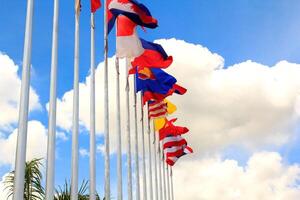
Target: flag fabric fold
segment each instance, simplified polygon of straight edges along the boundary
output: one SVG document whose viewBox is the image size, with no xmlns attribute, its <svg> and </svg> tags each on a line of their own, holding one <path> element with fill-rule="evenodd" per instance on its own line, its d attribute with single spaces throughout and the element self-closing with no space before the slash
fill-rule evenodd
<svg viewBox="0 0 300 200">
<path fill-rule="evenodd" d="M 101 1 L 99 0 L 91 0 L 91 12 L 94 13 L 98 10 L 96 9 L 99 9 L 101 6 Z"/>
<path fill-rule="evenodd" d="M 173 61 L 173 57 L 168 55 L 165 51 L 161 45 L 147 41 L 143 39 L 140 39 L 143 47 L 145 50 L 143 54 L 138 57 L 135 58 L 131 64 L 132 64 L 133 68 L 131 68 L 129 72 L 130 74 L 134 74 L 135 73 L 136 67 L 141 67 L 160 68 L 165 68 L 169 67 L 172 63 Z"/>
<path fill-rule="evenodd" d="M 129 58 L 133 58 L 140 55 L 144 52 L 144 50 L 138 37 L 136 31 L 136 24 L 130 20 L 130 19 L 125 16 L 119 16 L 117 19 L 117 28 L 116 49 L 116 56 L 120 58 L 125 58 L 125 57 Z"/>
<path fill-rule="evenodd" d="M 135 23 L 143 27 L 152 28 L 152 29 L 157 27 L 157 19 L 153 18 L 150 12 L 147 7 L 140 3 L 135 0 L 109 0 L 107 1 L 108 13 L 108 32 L 109 34 L 113 27 L 116 19 L 119 15 L 123 15 L 126 16 Z"/>
</svg>

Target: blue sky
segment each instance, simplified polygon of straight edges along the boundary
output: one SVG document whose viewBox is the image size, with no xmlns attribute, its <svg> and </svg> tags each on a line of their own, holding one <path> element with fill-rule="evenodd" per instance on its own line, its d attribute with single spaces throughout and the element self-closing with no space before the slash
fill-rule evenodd
<svg viewBox="0 0 300 200">
<path fill-rule="evenodd" d="M 225 65 L 228 66 L 248 60 L 252 60 L 267 65 L 271 66 L 281 60 L 286 60 L 290 62 L 300 63 L 300 20 L 300 2 L 296 0 L 226 0 L 201 0 L 173 1 L 169 0 L 157 1 L 144 0 L 143 3 L 148 6 L 152 13 L 159 21 L 159 27 L 155 30 L 149 30 L 145 33 L 140 32 L 141 36 L 149 40 L 164 38 L 172 38 L 181 39 L 187 42 L 201 45 L 207 47 L 211 51 L 225 57 Z M 51 52 L 53 1 L 35 1 L 34 14 L 32 58 L 33 69 L 31 83 L 39 95 L 42 105 L 47 104 L 49 97 L 49 81 Z M 0 51 L 10 56 L 19 66 L 22 62 L 26 5 L 26 1 L 16 2 L 18 1 L 2 0 L 0 8 Z M 72 1 L 61 1 L 60 8 L 59 35 L 58 78 L 58 96 L 60 97 L 67 91 L 72 89 L 73 79 L 74 20 L 74 6 Z M 89 1 L 83 0 L 80 29 L 80 80 L 83 81 L 89 72 L 90 31 L 89 26 Z M 65 142 L 61 141 L 57 143 L 59 154 L 57 162 L 57 183 L 61 183 L 64 179 L 69 177 L 70 169 L 70 159 L 71 143 L 69 139 Z M 102 9 L 96 13 L 96 61 L 100 63 L 103 59 L 103 29 L 102 25 L 103 19 Z M 281 151 L 288 156 L 287 162 L 299 162 L 300 158 L 295 156 L 295 152 L 300 152 L 299 148 L 290 147 Z M 80 178 L 88 178 L 88 157 L 80 158 Z M 30 118 L 40 120 L 47 128 L 47 113 L 45 110 L 31 113 Z M 243 153 L 237 154 L 228 149 L 225 154 L 243 162 L 247 159 Z M 102 156 L 98 155 L 98 180 L 102 180 L 103 170 Z M 88 148 L 88 134 L 83 133 L 80 137 L 81 146 Z M 110 37 L 110 49 L 109 56 L 114 54 L 114 32 Z M 10 167 L 0 167 L 0 176 L 7 171 Z M 98 142 L 102 142 L 102 138 L 98 138 Z M 99 187 L 103 182 L 99 182 Z"/>
</svg>

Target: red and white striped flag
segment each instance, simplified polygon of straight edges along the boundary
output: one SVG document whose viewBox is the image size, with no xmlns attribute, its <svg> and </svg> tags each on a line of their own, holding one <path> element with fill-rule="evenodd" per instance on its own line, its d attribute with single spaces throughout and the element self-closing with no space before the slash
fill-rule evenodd
<svg viewBox="0 0 300 200">
<path fill-rule="evenodd" d="M 193 153 L 193 152 L 192 148 L 187 145 L 187 141 L 180 135 L 175 136 L 169 135 L 162 140 L 163 148 L 164 153 L 166 158 L 166 163 L 170 165 L 171 166 L 173 166 L 179 158 L 187 154 Z"/>
<path fill-rule="evenodd" d="M 149 118 L 152 119 L 166 117 L 167 113 L 167 103 L 163 101 L 157 101 L 159 102 L 149 103 Z"/>
</svg>

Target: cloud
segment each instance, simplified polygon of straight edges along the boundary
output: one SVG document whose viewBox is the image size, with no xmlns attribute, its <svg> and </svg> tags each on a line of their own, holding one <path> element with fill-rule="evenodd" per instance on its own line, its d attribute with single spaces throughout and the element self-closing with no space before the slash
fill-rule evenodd
<svg viewBox="0 0 300 200">
<path fill-rule="evenodd" d="M 272 152 L 260 152 L 252 155 L 249 159 L 245 167 L 239 165 L 236 160 L 222 160 L 219 158 L 209 158 L 196 161 L 179 162 L 174 171 L 174 187 L 175 195 L 177 199 L 193 200 L 197 199 L 206 200 L 252 200 L 256 199 L 263 200 L 295 200 L 299 199 L 300 193 L 300 187 L 299 183 L 300 177 L 300 165 L 288 165 L 282 162 L 282 158 L 278 153 Z"/>
<path fill-rule="evenodd" d="M 87 149 L 81 148 L 80 147 L 79 152 L 80 156 L 83 157 L 89 157 L 89 151 Z"/>
<path fill-rule="evenodd" d="M 28 121 L 28 132 L 26 160 L 31 160 L 34 158 L 45 158 L 47 149 L 45 148 L 47 145 L 47 131 L 46 129 L 41 122 L 32 120 L 34 121 Z M 17 136 L 18 131 L 16 128 L 7 138 L 1 137 L 0 140 L 0 147 L 1 145 L 0 152 L 0 166 L 3 165 L 10 165 L 14 167 Z"/>
<path fill-rule="evenodd" d="M 279 146 L 288 142 L 294 130 L 300 111 L 299 107 L 300 93 L 300 65 L 282 61 L 273 66 L 268 66 L 250 61 L 246 61 L 229 67 L 224 67 L 224 60 L 220 55 L 211 52 L 205 47 L 174 39 L 163 39 L 156 41 L 164 46 L 166 51 L 174 57 L 174 63 L 167 71 L 174 75 L 182 85 L 189 89 L 185 96 L 173 96 L 169 98 L 178 106 L 178 110 L 173 117 L 179 117 L 178 124 L 190 127 L 190 133 L 186 136 L 196 151 L 202 154 L 209 152 L 214 152 L 231 145 L 239 145 L 248 149 L 253 149 L 266 145 Z M 110 123 L 112 151 L 116 145 L 115 114 L 115 74 L 114 58 L 110 58 L 109 63 L 109 100 L 111 125 Z M 58 125 L 65 130 L 71 130 L 72 108 L 72 89 L 64 94 L 62 98 L 58 100 Z M 103 63 L 100 63 L 96 71 L 96 96 L 97 130 L 98 134 L 102 134 L 103 126 Z M 89 129 L 89 76 L 80 85 L 80 124 L 85 128 Z M 121 74 L 121 97 L 125 96 L 124 90 L 125 84 L 124 69 L 126 64 L 122 60 L 120 64 Z M 125 130 L 124 98 L 122 98 L 122 130 Z"/>
<path fill-rule="evenodd" d="M 0 116 L 0 130 L 9 131 L 13 128 L 12 125 L 16 124 L 18 120 L 18 111 L 20 95 L 21 81 L 18 75 L 19 68 L 9 56 L 4 54 L 0 52 L 0 72 L 1 76 L 0 83 L 0 109 L 2 114 Z M 30 111 L 40 109 L 41 107 L 38 96 L 34 89 L 30 88 Z"/>
</svg>

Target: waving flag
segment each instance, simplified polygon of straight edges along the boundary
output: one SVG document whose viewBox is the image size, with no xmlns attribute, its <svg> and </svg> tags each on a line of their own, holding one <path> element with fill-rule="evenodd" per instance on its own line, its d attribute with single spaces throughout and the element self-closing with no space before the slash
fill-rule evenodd
<svg viewBox="0 0 300 200">
<path fill-rule="evenodd" d="M 125 16 L 119 16 L 117 19 L 117 29 L 116 50 L 116 56 L 120 58 L 124 58 L 125 57 L 129 58 L 133 58 L 142 54 L 144 50 L 138 37 L 136 31 L 136 24 L 130 20 L 130 19 Z"/>
<path fill-rule="evenodd" d="M 119 15 L 123 15 L 126 16 L 138 25 L 149 28 L 155 28 L 159 25 L 157 25 L 157 19 L 153 18 L 150 12 L 147 7 L 140 3 L 135 0 L 109 0 L 107 1 L 108 11 L 108 33 L 111 31 L 114 25 L 116 19 Z"/>
<path fill-rule="evenodd" d="M 140 91 L 146 92 L 149 91 L 153 93 L 163 94 L 167 94 L 173 87 L 174 85 L 177 81 L 174 77 L 160 69 L 152 69 L 151 71 L 153 74 L 155 78 L 154 80 L 150 79 L 143 80 L 138 77 L 138 75 L 136 76 L 137 92 Z M 149 100 L 148 98 L 147 101 Z"/>
<path fill-rule="evenodd" d="M 172 88 L 170 88 L 168 92 L 164 94 L 153 90 L 152 91 L 150 87 L 146 87 L 143 91 L 143 100 L 144 104 L 149 101 L 159 101 L 163 100 L 169 96 L 173 95 L 175 93 L 181 95 L 185 94 L 187 90 L 179 85 L 175 84 L 174 84 Z"/>
<path fill-rule="evenodd" d="M 149 42 L 143 39 L 141 39 L 142 45 L 145 50 L 143 54 L 140 56 L 135 58 L 132 63 L 133 68 L 130 71 L 131 75 L 135 73 L 135 67 L 141 67 L 160 68 L 165 68 L 169 67 L 172 63 L 173 62 L 173 58 L 172 56 L 168 56 L 167 54 L 161 45 L 155 43 Z"/>
<path fill-rule="evenodd" d="M 99 9 L 101 6 L 101 1 L 99 0 L 91 0 L 91 12 L 94 13 L 95 13 L 97 9 Z"/>
<path fill-rule="evenodd" d="M 164 152 L 166 156 L 166 163 L 171 166 L 175 166 L 174 165 L 180 157 L 184 156 L 185 155 L 193 153 L 193 149 L 186 144 L 181 146 L 176 146 L 169 148 L 164 149 Z"/>
<path fill-rule="evenodd" d="M 165 123 L 164 127 L 159 130 L 159 136 L 160 140 L 162 140 L 166 137 L 170 135 L 175 136 L 181 135 L 186 133 L 189 132 L 189 129 L 185 127 L 177 126 L 176 127 L 173 123 L 178 119 L 174 118 L 176 119 L 166 120 L 166 125 Z"/>
<path fill-rule="evenodd" d="M 157 102 L 153 102 L 149 103 L 148 112 L 149 118 L 152 119 L 158 118 L 165 117 L 167 113 L 167 103 L 164 102 L 164 101 L 161 101 Z"/>
</svg>

